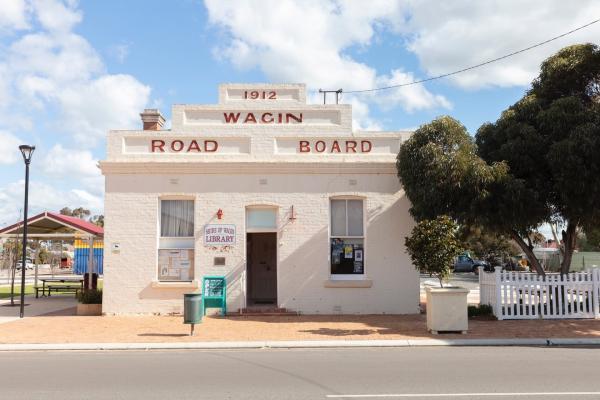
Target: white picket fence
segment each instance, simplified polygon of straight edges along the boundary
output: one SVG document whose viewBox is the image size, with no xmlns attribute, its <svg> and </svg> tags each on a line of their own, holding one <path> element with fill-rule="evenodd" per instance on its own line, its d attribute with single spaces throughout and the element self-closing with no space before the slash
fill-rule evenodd
<svg viewBox="0 0 600 400">
<path fill-rule="evenodd" d="M 487 304 L 492 306 L 494 314 L 499 320 L 508 319 L 560 319 L 583 318 L 600 318 L 600 269 L 595 268 L 585 272 L 575 272 L 563 275 L 556 273 L 548 273 L 543 277 L 536 274 L 510 271 L 502 271 L 500 267 L 496 267 L 495 273 L 487 273 L 480 269 L 479 277 L 480 289 L 480 304 Z"/>
</svg>

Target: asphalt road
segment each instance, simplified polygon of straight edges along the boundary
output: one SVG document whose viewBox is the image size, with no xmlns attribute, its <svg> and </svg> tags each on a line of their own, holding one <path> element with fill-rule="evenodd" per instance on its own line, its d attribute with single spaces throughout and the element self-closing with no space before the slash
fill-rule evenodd
<svg viewBox="0 0 600 400">
<path fill-rule="evenodd" d="M 412 399 L 600 399 L 600 381 L 597 376 L 600 365 L 600 349 L 588 348 L 485 347 L 477 348 L 427 347 L 419 348 L 287 350 L 100 352 L 24 352 L 0 353 L 0 397 L 4 399 L 168 399 L 330 399 L 334 398 L 383 399 L 401 398 Z"/>
</svg>

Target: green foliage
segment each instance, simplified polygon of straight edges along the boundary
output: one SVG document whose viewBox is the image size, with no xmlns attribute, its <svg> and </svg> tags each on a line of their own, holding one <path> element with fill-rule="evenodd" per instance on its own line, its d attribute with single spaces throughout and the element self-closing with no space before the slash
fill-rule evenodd
<svg viewBox="0 0 600 400">
<path fill-rule="evenodd" d="M 596 252 L 600 251 L 600 228 L 584 228 L 584 231 L 580 234 L 578 239 L 580 251 L 587 252 Z"/>
<path fill-rule="evenodd" d="M 85 219 L 85 218 L 90 216 L 91 214 L 90 210 L 86 209 L 82 207 L 79 207 L 71 210 L 69 207 L 65 207 L 60 210 L 60 214 L 76 217 L 81 219 Z"/>
<path fill-rule="evenodd" d="M 52 256 L 53 255 L 44 248 L 42 246 L 37 253 L 35 261 L 38 264 L 49 264 L 51 260 Z"/>
<path fill-rule="evenodd" d="M 529 257 L 533 259 L 531 235 L 541 223 L 559 220 L 565 222 L 566 228 L 559 239 L 565 244 L 565 256 L 560 271 L 568 273 L 578 228 L 600 225 L 600 140 L 600 47 L 590 44 L 566 47 L 542 63 L 540 74 L 524 97 L 504 112 L 496 122 L 483 124 L 477 132 L 474 143 L 462 124 L 449 117 L 439 118 L 419 128 L 401 148 L 397 160 L 398 176 L 412 204 L 411 213 L 417 220 L 434 218 L 440 215 L 448 215 L 463 225 L 483 225 L 487 231 L 510 236 Z M 539 264 L 533 260 L 533 264 L 539 272 L 543 273 Z"/>
<path fill-rule="evenodd" d="M 480 156 L 490 165 L 495 162 L 506 162 L 510 173 L 503 182 L 499 182 L 497 192 L 490 197 L 491 202 L 483 209 L 483 213 L 491 217 L 487 222 L 497 228 L 512 226 L 521 232 L 526 231 L 545 221 L 556 220 L 566 221 L 568 226 L 562 237 L 567 255 L 561 272 L 568 272 L 570 257 L 575 246 L 576 226 L 600 224 L 600 208 L 596 206 L 600 201 L 600 91 L 600 50 L 596 45 L 587 44 L 566 47 L 542 63 L 540 74 L 525 97 L 505 111 L 495 123 L 482 126 L 477 133 L 476 140 Z M 507 199 L 501 195 L 501 191 L 509 191 L 511 198 Z"/>
<path fill-rule="evenodd" d="M 90 222 L 91 222 L 96 225 L 102 227 L 104 227 L 104 215 L 94 215 L 94 216 L 90 218 Z"/>
<path fill-rule="evenodd" d="M 485 304 L 482 304 L 478 305 L 469 305 L 468 308 L 468 316 L 469 318 L 473 317 L 482 316 L 489 316 L 493 315 L 493 310 L 492 306 Z"/>
<path fill-rule="evenodd" d="M 102 290 L 95 290 L 91 289 L 93 290 L 84 290 L 79 292 L 78 295 L 78 301 L 83 304 L 102 304 Z"/>
<path fill-rule="evenodd" d="M 475 199 L 484 199 L 488 194 L 486 186 L 498 175 L 504 174 L 504 167 L 500 165 L 490 167 L 477 156 L 475 144 L 464 126 L 451 117 L 444 116 L 420 127 L 402 146 L 397 158 L 398 176 L 412 204 L 411 213 L 417 220 L 435 218 L 439 215 L 447 215 L 460 220 L 471 220 L 474 216 L 472 212 L 472 204 Z"/>
<path fill-rule="evenodd" d="M 424 273 L 428 273 L 437 276 L 440 281 L 440 285 L 443 286 L 443 280 L 447 280 L 450 274 L 451 265 L 453 264 L 454 259 L 461 251 L 460 244 L 456 237 L 457 225 L 447 216 L 441 216 L 431 220 L 424 220 L 418 223 L 413 229 L 410 236 L 405 239 L 405 245 L 416 269 Z"/>
<path fill-rule="evenodd" d="M 485 259 L 492 256 L 506 257 L 518 255 L 520 251 L 514 243 L 507 236 L 491 231 L 479 226 L 468 225 L 464 225 L 459 228 L 457 236 L 461 242 L 463 248 L 473 253 L 477 259 Z"/>
</svg>

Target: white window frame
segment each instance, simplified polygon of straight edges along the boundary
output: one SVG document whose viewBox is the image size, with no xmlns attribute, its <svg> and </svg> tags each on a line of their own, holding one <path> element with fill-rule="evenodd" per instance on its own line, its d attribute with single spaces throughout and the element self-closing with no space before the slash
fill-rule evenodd
<svg viewBox="0 0 600 400">
<path fill-rule="evenodd" d="M 361 196 L 334 196 L 328 198 L 328 208 L 329 212 L 328 219 L 328 273 L 331 280 L 362 280 L 367 279 L 367 254 L 366 250 L 367 244 L 367 227 L 366 223 L 367 219 L 366 206 L 366 198 Z M 346 239 L 363 239 L 363 270 L 362 274 L 331 274 L 331 240 L 335 238 Z M 358 200 L 362 201 L 363 221 L 362 220 L 363 236 L 332 236 L 332 200 Z M 346 232 L 348 232 L 348 208 L 346 202 Z"/>
<path fill-rule="evenodd" d="M 157 212 L 157 234 L 155 258 L 155 281 L 160 282 L 193 282 L 196 278 L 196 246 L 197 208 L 197 200 L 195 196 L 187 195 L 162 195 L 158 197 Z M 193 236 L 188 236 L 177 237 L 169 236 L 161 236 L 162 200 L 178 200 L 193 201 L 194 210 L 193 219 Z M 159 250 L 193 250 L 193 265 L 191 269 L 193 278 L 188 280 L 160 280 L 159 275 L 159 271 L 158 256 Z M 165 246 L 161 246 L 161 239 L 171 240 L 177 240 L 179 239 L 192 241 L 192 247 L 188 247 L 184 248 L 180 247 Z"/>
</svg>

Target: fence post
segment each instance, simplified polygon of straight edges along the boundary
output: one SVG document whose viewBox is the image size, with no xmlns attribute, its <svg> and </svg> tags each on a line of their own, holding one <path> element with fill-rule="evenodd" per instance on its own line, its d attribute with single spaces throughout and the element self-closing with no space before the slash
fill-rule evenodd
<svg viewBox="0 0 600 400">
<path fill-rule="evenodd" d="M 502 267 L 497 266 L 494 268 L 495 288 L 495 302 L 494 313 L 498 320 L 503 320 L 503 312 L 501 293 L 501 279 Z"/>
<path fill-rule="evenodd" d="M 593 293 L 592 297 L 593 301 L 593 306 L 594 318 L 596 319 L 600 318 L 600 301 L 599 297 L 600 285 L 600 270 L 598 267 L 594 267 L 591 272 L 592 274 L 592 283 Z"/>
</svg>

